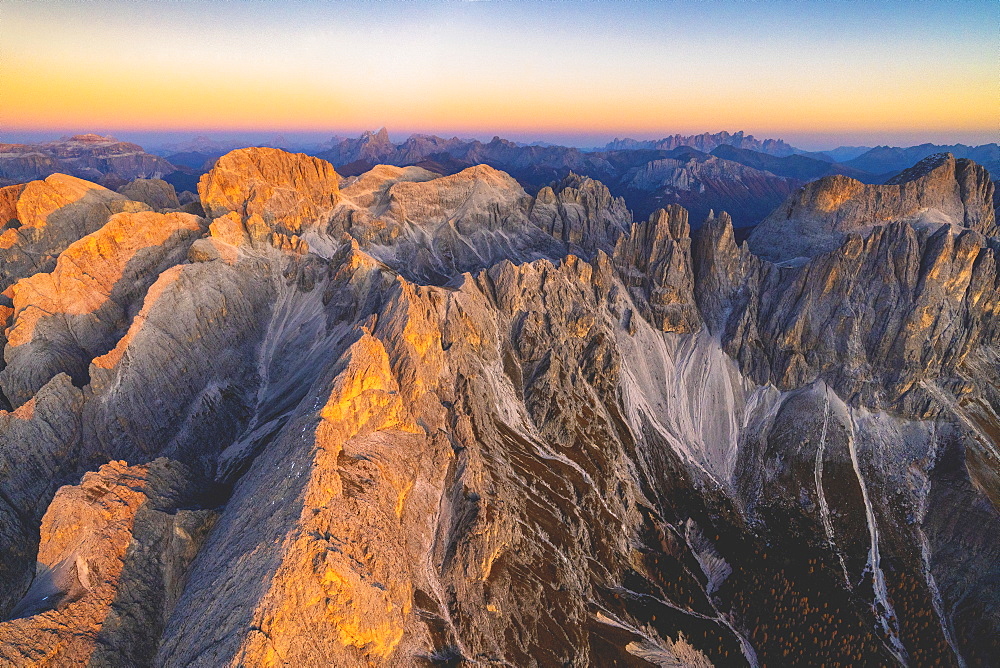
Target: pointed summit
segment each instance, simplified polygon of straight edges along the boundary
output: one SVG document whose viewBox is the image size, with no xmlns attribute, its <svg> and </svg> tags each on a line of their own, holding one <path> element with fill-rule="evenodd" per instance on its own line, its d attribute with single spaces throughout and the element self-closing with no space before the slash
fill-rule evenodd
<svg viewBox="0 0 1000 668">
<path fill-rule="evenodd" d="M 376 131 L 367 131 L 362 135 L 362 139 L 369 143 L 379 144 L 382 145 L 391 143 L 387 129 L 384 126 Z"/>
</svg>

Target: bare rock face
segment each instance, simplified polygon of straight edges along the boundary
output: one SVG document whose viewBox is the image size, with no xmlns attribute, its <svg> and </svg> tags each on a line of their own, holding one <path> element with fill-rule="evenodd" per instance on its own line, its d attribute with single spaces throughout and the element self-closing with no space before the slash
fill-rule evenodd
<svg viewBox="0 0 1000 668">
<path fill-rule="evenodd" d="M 624 227 L 631 218 L 623 200 L 612 196 L 609 190 L 598 181 L 572 173 L 553 187 L 547 187 L 540 190 L 531 210 L 532 221 L 548 233 L 565 243 L 568 251 L 589 256 L 599 249 L 609 251 L 626 228 Z"/>
<path fill-rule="evenodd" d="M 840 395 L 876 408 L 888 408 L 919 416 L 929 401 L 927 384 L 931 379 L 957 388 L 969 386 L 965 368 L 969 356 L 996 340 L 994 289 L 997 283 L 995 242 L 972 230 L 945 224 L 935 228 L 903 222 L 876 226 L 866 234 L 848 234 L 840 248 L 818 256 L 799 268 L 779 268 L 736 246 L 728 222 L 722 219 L 706 226 L 695 251 L 696 280 L 702 312 L 715 312 L 723 317 L 710 325 L 721 334 L 729 352 L 739 358 L 753 378 L 785 388 L 799 387 L 823 377 Z M 964 324 L 961 328 L 952 327 L 956 317 Z"/>
<path fill-rule="evenodd" d="M 129 199 L 147 204 L 155 211 L 162 211 L 170 209 L 179 209 L 181 205 L 174 187 L 161 179 L 136 179 L 117 190 Z"/>
<path fill-rule="evenodd" d="M 339 200 L 339 177 L 331 165 L 319 159 L 269 148 L 249 148 L 230 152 L 218 160 L 213 169 L 202 178 L 199 184 L 199 194 L 206 213 L 213 218 L 235 211 L 246 221 L 255 217 L 260 218 L 263 224 L 283 234 L 300 234 L 304 227 L 323 223 Z"/>
<path fill-rule="evenodd" d="M 557 242 L 528 219 L 532 199 L 513 178 L 488 166 L 479 165 L 453 175 L 432 177 L 426 170 L 398 172 L 381 167 L 361 176 L 344 194 L 349 197 L 335 213 L 329 228 L 331 234 L 343 229 L 357 240 L 362 248 L 406 276 L 428 282 L 445 282 L 458 273 L 482 268 L 507 257 L 540 257 L 557 247 Z"/>
<path fill-rule="evenodd" d="M 992 204 L 992 184 L 986 171 L 969 160 L 957 160 L 950 154 L 938 154 L 927 158 L 883 185 L 866 185 L 845 176 L 830 176 L 808 184 L 792 196 L 750 235 L 750 247 L 756 254 L 775 261 L 814 256 L 837 248 L 849 232 L 866 233 L 875 227 L 897 221 L 904 221 L 911 225 L 937 228 L 943 224 L 974 230 L 986 236 L 996 235 L 995 211 Z"/>
<path fill-rule="evenodd" d="M 441 175 L 420 167 L 398 167 L 387 165 L 378 165 L 373 169 L 358 176 L 347 179 L 341 183 L 343 196 L 356 206 L 363 209 L 384 205 L 387 191 L 394 184 L 400 182 L 423 182 L 438 179 Z"/>
<path fill-rule="evenodd" d="M 5 336 L 49 365 L 39 390 L 0 415 L 0 651 L 7 661 L 140 666 L 297 665 L 372 666 L 489 664 L 526 666 L 773 665 L 986 665 L 997 652 L 1000 562 L 1000 470 L 994 437 L 1000 428 L 997 240 L 967 226 L 884 223 L 796 266 L 773 263 L 737 243 L 729 215 L 712 216 L 692 239 L 687 211 L 672 206 L 639 223 L 598 183 L 574 177 L 532 197 L 507 175 L 483 166 L 445 177 L 420 168 L 381 167 L 343 182 L 326 163 L 277 151 L 249 150 L 226 155 L 201 183 L 208 220 L 148 212 L 111 216 L 92 237 L 65 246 L 52 269 L 15 276 Z M 72 363 L 45 344 L 75 320 L 42 314 L 43 305 L 107 305 L 123 282 L 131 287 L 115 325 L 91 317 L 80 341 L 99 331 L 104 347 L 86 352 L 87 377 L 70 378 Z M 106 256 L 82 252 L 93 239 L 118 239 L 127 231 L 139 240 Z M 956 181 L 958 191 L 983 192 L 974 170 Z M 10 363 L 5 377 L 24 378 L 41 363 Z M 889 188 L 917 189 L 923 176 Z"/>
<path fill-rule="evenodd" d="M 0 511 L 0 531 L 4 557 L 0 563 L 0 608 L 7 619 L 11 610 L 23 596 L 32 580 L 38 545 L 38 526 L 49 500 L 59 486 L 59 480 L 79 474 L 79 447 L 83 429 L 79 415 L 83 404 L 82 391 L 72 385 L 68 375 L 60 374 L 47 383 L 33 398 L 12 412 L 0 411 L 0 428 L 5 446 L 1 452 L 4 499 Z"/>
<path fill-rule="evenodd" d="M 666 332 L 696 332 L 701 325 L 694 294 L 694 276 L 691 264 L 691 242 L 687 211 L 678 205 L 654 213 L 648 222 L 633 224 L 630 233 L 619 238 L 614 251 L 613 259 L 622 281 L 628 287 L 633 300 L 642 309 L 645 319 Z"/>
<path fill-rule="evenodd" d="M 0 228 L 5 230 L 11 227 L 16 227 L 21 224 L 17 217 L 17 201 L 25 187 L 24 183 L 0 188 Z"/>
<path fill-rule="evenodd" d="M 0 386 L 13 405 L 19 405 L 30 398 L 51 378 L 59 372 L 69 373 L 79 385 L 86 384 L 86 370 L 93 358 L 106 352 L 126 329 L 128 321 L 138 309 L 143 295 L 151 280 L 183 258 L 191 241 L 203 231 L 202 220 L 189 214 L 117 213 L 99 230 L 75 242 L 62 252 L 52 273 L 39 273 L 19 281 L 8 289 L 13 305 L 4 357 L 6 366 L 0 373 Z"/>
<path fill-rule="evenodd" d="M 140 205 L 130 205 L 124 196 L 81 179 L 61 174 L 54 174 L 41 181 L 33 181 L 22 187 L 16 185 L 6 190 L 7 216 L 11 216 L 10 201 L 16 193 L 15 216 L 5 221 L 5 228 L 0 235 L 0 256 L 3 260 L 0 270 L 0 285 L 5 289 L 18 278 L 39 271 L 50 270 L 55 257 L 74 241 L 99 229 L 113 213 L 137 209 Z"/>
<path fill-rule="evenodd" d="M 11 144 L 0 144 L 0 183 L 6 184 L 16 184 L 44 178 L 48 175 L 62 171 L 68 171 L 59 160 L 34 146 Z"/>
<path fill-rule="evenodd" d="M 211 512 L 177 509 L 194 498 L 184 465 L 162 458 L 144 466 L 128 466 L 123 462 L 109 462 L 96 472 L 86 474 L 78 486 L 64 486 L 55 495 L 41 523 L 35 579 L 9 620 L 0 625 L 0 654 L 8 665 L 72 665 L 115 666 L 148 661 L 148 634 L 160 627 L 184 581 L 180 576 L 192 560 L 213 518 Z"/>
</svg>

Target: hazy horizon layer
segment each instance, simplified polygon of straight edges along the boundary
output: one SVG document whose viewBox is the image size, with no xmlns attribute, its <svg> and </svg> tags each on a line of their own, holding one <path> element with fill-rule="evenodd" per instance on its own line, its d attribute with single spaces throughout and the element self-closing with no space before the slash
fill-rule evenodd
<svg viewBox="0 0 1000 668">
<path fill-rule="evenodd" d="M 243 131 L 201 129 L 187 130 L 137 130 L 106 128 L 73 128 L 46 130 L 0 130 L 0 143 L 18 143 L 29 144 L 60 140 L 75 135 L 94 133 L 138 144 L 148 150 L 159 151 L 205 138 L 215 142 L 238 144 L 242 146 L 269 145 L 292 149 L 313 149 L 337 137 L 353 138 L 377 128 L 304 132 L 275 130 Z M 759 139 L 781 139 L 802 150 L 821 152 L 843 147 L 912 146 L 928 143 L 943 145 L 965 144 L 973 146 L 997 142 L 998 137 L 992 137 L 987 133 L 946 133 L 862 136 L 852 135 L 820 135 L 798 139 L 787 136 L 774 136 L 745 132 Z M 477 133 L 449 132 L 434 133 L 421 131 L 399 132 L 389 129 L 389 136 L 394 143 L 401 143 L 414 134 L 434 134 L 449 138 L 455 136 L 466 141 L 478 140 L 485 143 L 496 137 L 524 144 L 548 144 L 587 149 L 601 149 L 614 139 L 657 140 L 676 134 L 702 134 L 702 132 L 689 133 L 669 132 L 658 135 L 595 134 L 575 135 L 550 134 L 540 135 L 523 133 L 499 134 L 486 131 Z"/>
</svg>

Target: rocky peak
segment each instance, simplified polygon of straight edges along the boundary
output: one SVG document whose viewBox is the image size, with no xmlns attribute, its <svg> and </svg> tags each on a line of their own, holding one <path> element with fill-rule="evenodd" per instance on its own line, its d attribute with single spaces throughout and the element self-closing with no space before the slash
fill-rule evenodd
<svg viewBox="0 0 1000 668">
<path fill-rule="evenodd" d="M 421 182 L 440 178 L 441 175 L 419 167 L 399 167 L 388 165 L 377 165 L 372 169 L 356 177 L 351 177 L 341 182 L 341 192 L 345 200 L 360 208 L 381 208 L 388 204 L 385 199 L 389 188 L 394 184 L 401 181 Z"/>
<path fill-rule="evenodd" d="M 884 183 L 887 185 L 896 185 L 913 181 L 927 176 L 932 172 L 938 169 L 949 170 L 953 171 L 955 166 L 955 155 L 946 152 L 931 155 L 924 158 L 914 165 L 904 170 Z"/>
<path fill-rule="evenodd" d="M 198 188 L 201 201 L 206 213 L 213 219 L 235 211 L 246 221 L 257 216 L 265 226 L 281 234 L 300 234 L 307 228 L 324 225 L 340 199 L 339 190 L 340 178 L 331 164 L 323 160 L 302 154 L 292 154 L 278 149 L 257 147 L 235 150 L 221 157 L 210 172 L 201 177 Z"/>
<path fill-rule="evenodd" d="M 629 232 L 619 237 L 614 247 L 613 261 L 622 282 L 628 289 L 633 301 L 648 321 L 663 331 L 672 332 L 692 332 L 699 329 L 701 321 L 694 298 L 694 275 L 692 267 L 690 229 L 687 210 L 675 205 L 654 212 L 646 222 L 632 224 Z"/>
<path fill-rule="evenodd" d="M 20 276 L 28 272 L 47 271 L 53 266 L 57 255 L 78 239 L 99 229 L 114 212 L 147 209 L 145 205 L 130 202 L 122 195 L 93 183 L 75 177 L 62 174 L 52 174 L 43 180 L 33 181 L 23 186 L 13 186 L 3 191 L 7 209 L 5 227 L 0 234 L 0 248 L 4 253 L 3 261 L 0 265 L 0 287 L 5 289 Z M 9 207 L 16 196 L 12 212 Z"/>
<path fill-rule="evenodd" d="M 842 175 L 828 176 L 803 186 L 756 228 L 749 238 L 750 247 L 757 254 L 775 261 L 784 261 L 813 256 L 836 249 L 847 234 L 854 232 L 867 234 L 876 226 L 902 221 L 918 227 L 948 225 L 956 230 L 973 229 L 987 236 L 996 234 L 995 212 L 992 205 L 993 188 L 985 169 L 968 160 L 957 161 L 951 154 L 940 154 L 927 158 L 883 185 L 868 185 Z"/>
<path fill-rule="evenodd" d="M 531 218 L 533 222 L 554 237 L 567 244 L 570 251 L 589 257 L 599 249 L 610 252 L 618 238 L 633 221 L 623 198 L 613 196 L 608 188 L 602 182 L 571 172 L 567 176 L 555 184 L 540 190 L 531 209 Z"/>
<path fill-rule="evenodd" d="M 178 198 L 176 191 L 172 185 L 161 179 L 136 179 L 118 189 L 118 192 L 124 195 L 130 200 L 142 202 L 148 205 L 153 209 L 157 211 L 180 208 L 181 204 Z"/>
</svg>

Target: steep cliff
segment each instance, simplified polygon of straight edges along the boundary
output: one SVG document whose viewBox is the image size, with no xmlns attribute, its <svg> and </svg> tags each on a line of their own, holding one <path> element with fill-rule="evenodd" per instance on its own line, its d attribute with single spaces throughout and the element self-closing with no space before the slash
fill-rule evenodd
<svg viewBox="0 0 1000 668">
<path fill-rule="evenodd" d="M 937 154 L 923 160 L 882 185 L 866 185 L 845 176 L 830 176 L 808 184 L 788 199 L 753 231 L 749 239 L 751 249 L 763 257 L 777 261 L 827 252 L 839 247 L 848 233 L 866 233 L 875 227 L 895 221 L 905 221 L 910 227 L 935 229 L 944 223 L 957 229 L 966 228 L 990 236 L 997 234 L 992 184 L 988 172 L 976 163 L 947 154 Z"/>
<path fill-rule="evenodd" d="M 147 153 L 138 145 L 94 134 L 85 134 L 37 144 L 0 144 L 0 184 L 23 182 L 43 178 L 56 173 L 67 173 L 112 187 L 118 187 L 137 178 L 160 178 L 175 171 L 175 167 L 164 158 Z"/>
</svg>

